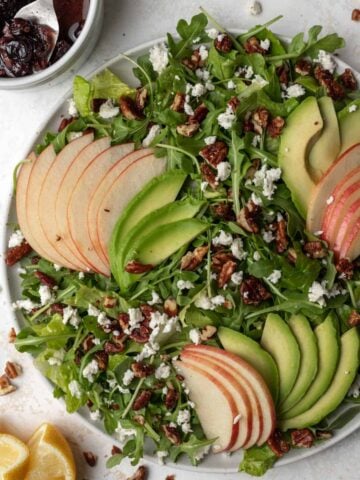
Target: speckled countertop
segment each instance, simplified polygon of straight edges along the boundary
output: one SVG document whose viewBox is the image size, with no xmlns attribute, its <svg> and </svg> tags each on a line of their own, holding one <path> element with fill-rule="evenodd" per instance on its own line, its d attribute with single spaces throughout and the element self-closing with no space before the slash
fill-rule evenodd
<svg viewBox="0 0 360 480">
<path fill-rule="evenodd" d="M 263 12 L 258 18 L 251 17 L 245 8 L 246 0 L 176 0 L 100 0 L 105 2 L 105 18 L 103 32 L 96 49 L 81 70 L 81 74 L 86 75 L 118 53 L 165 34 L 168 30 L 174 32 L 177 19 L 195 14 L 201 4 L 228 28 L 246 28 L 274 17 L 281 13 L 285 18 L 274 27 L 283 35 L 292 35 L 314 24 L 322 24 L 327 32 L 335 30 L 347 40 L 347 47 L 341 54 L 341 58 L 360 71 L 360 24 L 351 21 L 352 8 L 360 8 L 360 0 L 262 0 Z M 126 463 L 110 472 L 105 469 L 105 460 L 111 451 L 112 441 L 103 435 L 90 430 L 80 417 L 67 415 L 62 404 L 53 398 L 49 387 L 33 366 L 31 356 L 18 354 L 13 347 L 7 343 L 7 334 L 13 322 L 0 284 L 0 371 L 7 359 L 15 360 L 23 366 L 24 374 L 15 382 L 18 388 L 15 393 L 0 398 L 0 430 L 18 434 L 22 439 L 27 439 L 32 430 L 45 420 L 59 425 L 72 445 L 78 461 L 79 480 L 125 479 L 134 469 Z M 54 106 L 70 87 L 72 73 L 62 79 L 62 84 L 45 86 L 40 90 L 21 92 L 0 91 L 0 206 L 1 226 L 5 223 L 13 168 L 28 152 L 36 131 L 52 110 Z M 360 457 L 358 453 L 360 442 L 360 430 L 336 446 L 316 455 L 294 464 L 275 469 L 267 475 L 265 479 L 320 480 L 354 480 L 360 478 Z M 220 475 L 197 474 L 149 464 L 150 473 L 149 480 L 165 480 L 166 474 L 176 474 L 176 480 L 193 480 L 218 479 Z M 89 468 L 82 459 L 82 451 L 91 450 L 99 456 L 96 468 Z M 221 475 L 229 480 L 248 477 L 238 474 Z"/>
</svg>

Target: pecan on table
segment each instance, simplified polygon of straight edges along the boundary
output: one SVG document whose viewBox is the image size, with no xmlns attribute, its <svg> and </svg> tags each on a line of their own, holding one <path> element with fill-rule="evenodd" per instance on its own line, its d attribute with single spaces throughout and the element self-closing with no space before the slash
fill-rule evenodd
<svg viewBox="0 0 360 480">
<path fill-rule="evenodd" d="M 0 396 L 3 396 L 11 393 L 15 391 L 16 389 L 17 388 L 13 385 L 11 383 L 7 375 L 6 376 L 5 374 L 0 376 Z"/>
<path fill-rule="evenodd" d="M 286 442 L 285 438 L 284 440 L 281 433 L 279 430 L 275 430 L 271 437 L 267 440 L 267 444 L 275 454 L 277 457 L 281 457 L 290 450 L 290 446 L 288 442 Z"/>
<path fill-rule="evenodd" d="M 122 454 L 122 450 L 118 447 L 114 445 L 112 446 L 111 455 L 113 456 L 115 455 Z"/>
<path fill-rule="evenodd" d="M 95 467 L 95 466 L 97 462 L 97 457 L 93 452 L 87 451 L 82 453 L 86 462 L 90 467 Z"/>
<path fill-rule="evenodd" d="M 144 466 L 140 466 L 132 476 L 127 478 L 127 480 L 146 480 L 148 475 L 148 472 L 146 467 Z"/>
<path fill-rule="evenodd" d="M 360 9 L 353 9 L 351 19 L 354 21 L 360 21 Z"/>
<path fill-rule="evenodd" d="M 15 329 L 12 327 L 9 332 L 8 335 L 8 342 L 11 343 L 15 343 L 17 336 Z"/>
<path fill-rule="evenodd" d="M 18 377 L 22 372 L 22 368 L 19 364 L 12 362 L 8 361 L 5 366 L 4 372 L 6 376 L 10 379 L 14 379 Z"/>
</svg>

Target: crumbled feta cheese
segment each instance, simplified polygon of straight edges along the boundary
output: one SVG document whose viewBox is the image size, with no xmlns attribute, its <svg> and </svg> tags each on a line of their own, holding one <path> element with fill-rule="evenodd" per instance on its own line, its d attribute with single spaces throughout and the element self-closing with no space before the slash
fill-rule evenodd
<svg viewBox="0 0 360 480">
<path fill-rule="evenodd" d="M 211 145 L 215 143 L 217 139 L 217 137 L 215 136 L 209 136 L 204 139 L 206 145 Z"/>
<path fill-rule="evenodd" d="M 243 272 L 241 271 L 237 272 L 234 272 L 231 276 L 231 282 L 236 285 L 240 285 L 242 283 L 243 279 Z"/>
<path fill-rule="evenodd" d="M 211 298 L 211 300 L 212 304 L 216 307 L 216 306 L 220 306 L 224 304 L 225 303 L 225 299 L 223 295 L 218 295 Z"/>
<path fill-rule="evenodd" d="M 208 57 L 208 49 L 203 45 L 202 44 L 199 48 L 199 54 L 202 61 L 205 61 Z"/>
<path fill-rule="evenodd" d="M 194 288 L 194 284 L 190 281 L 182 280 L 178 280 L 177 284 L 177 288 L 181 291 L 184 290 L 188 290 L 192 288 Z"/>
<path fill-rule="evenodd" d="M 22 267 L 19 267 L 17 270 L 17 271 L 19 275 L 26 274 L 26 269 Z"/>
<path fill-rule="evenodd" d="M 209 80 L 210 78 L 210 73 L 208 70 L 204 69 L 197 68 L 195 72 L 196 76 L 201 80 L 205 81 L 205 82 Z"/>
<path fill-rule="evenodd" d="M 83 136 L 83 132 L 78 132 L 72 131 L 74 132 L 70 132 L 67 134 L 67 138 L 68 142 L 71 142 Z"/>
<path fill-rule="evenodd" d="M 305 91 L 304 87 L 298 84 L 294 84 L 287 87 L 284 92 L 283 95 L 284 98 L 296 98 L 305 95 L 306 91 Z"/>
<path fill-rule="evenodd" d="M 194 111 L 189 102 L 190 102 L 190 96 L 188 95 L 186 95 L 185 99 L 184 108 L 184 112 L 188 115 L 193 115 L 194 113 Z"/>
<path fill-rule="evenodd" d="M 217 37 L 217 41 L 220 42 L 222 42 L 225 37 L 225 34 L 223 33 L 218 33 Z"/>
<path fill-rule="evenodd" d="M 88 310 L 87 312 L 89 316 L 91 316 L 98 317 L 100 315 L 101 311 L 97 308 L 91 304 L 88 305 Z"/>
<path fill-rule="evenodd" d="M 278 282 L 281 278 L 282 274 L 280 270 L 275 270 L 266 278 L 270 283 L 275 284 L 279 283 Z"/>
<path fill-rule="evenodd" d="M 334 196 L 332 195 L 329 197 L 328 197 L 326 201 L 327 205 L 331 205 L 334 201 Z"/>
<path fill-rule="evenodd" d="M 167 394 L 169 389 L 168 388 L 166 385 L 164 388 L 163 386 L 162 393 L 164 395 L 166 395 Z"/>
<path fill-rule="evenodd" d="M 136 436 L 136 430 L 131 428 L 124 428 L 119 424 L 115 431 L 115 433 L 118 439 L 119 443 L 123 446 L 132 438 Z"/>
<path fill-rule="evenodd" d="M 56 272 L 57 270 L 57 272 L 60 271 L 62 268 L 62 266 L 54 263 L 53 265 Z"/>
<path fill-rule="evenodd" d="M 96 421 L 101 419 L 101 414 L 99 410 L 94 410 L 96 411 L 90 411 L 90 417 L 92 421 Z"/>
<path fill-rule="evenodd" d="M 40 303 L 43 306 L 49 303 L 53 298 L 53 296 L 50 288 L 46 285 L 40 285 L 39 289 Z"/>
<path fill-rule="evenodd" d="M 260 143 L 261 141 L 261 136 L 259 135 L 254 135 L 254 136 L 251 142 L 252 146 L 256 148 Z"/>
<path fill-rule="evenodd" d="M 270 47 L 270 40 L 266 38 L 265 40 L 261 40 L 260 42 L 260 46 L 263 50 L 268 51 Z"/>
<path fill-rule="evenodd" d="M 189 331 L 189 337 L 192 342 L 197 345 L 201 343 L 201 334 L 199 330 L 200 329 L 194 328 Z"/>
<path fill-rule="evenodd" d="M 198 83 L 194 85 L 191 91 L 191 95 L 194 97 L 199 97 L 205 94 L 207 90 L 206 91 L 206 87 L 203 84 L 199 83 Z"/>
<path fill-rule="evenodd" d="M 145 148 L 149 147 L 153 141 L 156 136 L 158 135 L 161 130 L 161 127 L 158 125 L 153 125 L 150 129 L 147 135 L 142 142 L 142 146 Z"/>
<path fill-rule="evenodd" d="M 229 80 L 227 84 L 227 89 L 232 90 L 236 88 L 236 85 L 233 80 Z"/>
<path fill-rule="evenodd" d="M 15 310 L 21 309 L 29 313 L 33 310 L 39 306 L 39 305 L 35 303 L 29 299 L 26 299 L 22 300 L 18 300 L 12 304 L 12 308 Z"/>
<path fill-rule="evenodd" d="M 350 114 L 351 113 L 355 112 L 358 108 L 356 104 L 354 104 L 350 106 L 349 106 L 348 110 Z"/>
<path fill-rule="evenodd" d="M 176 422 L 178 426 L 179 425 L 184 433 L 188 433 L 192 431 L 191 428 L 190 422 L 191 418 L 191 414 L 189 410 L 185 409 L 179 411 L 178 414 Z"/>
<path fill-rule="evenodd" d="M 233 238 L 231 234 L 223 231 L 224 230 L 220 230 L 220 234 L 212 239 L 212 243 L 214 246 L 218 246 L 220 245 L 224 246 L 228 246 L 232 245 L 233 242 Z"/>
<path fill-rule="evenodd" d="M 263 230 L 262 233 L 263 240 L 267 243 L 271 243 L 275 238 L 272 232 L 270 231 Z"/>
<path fill-rule="evenodd" d="M 195 306 L 201 309 L 206 310 L 214 310 L 215 307 L 214 306 L 211 301 L 211 300 L 208 296 L 204 295 L 202 295 L 195 299 Z"/>
<path fill-rule="evenodd" d="M 100 106 L 99 112 L 99 116 L 104 119 L 110 119 L 118 115 L 119 113 L 119 107 L 114 105 L 111 99 L 108 99 L 107 101 Z"/>
<path fill-rule="evenodd" d="M 161 303 L 161 299 L 159 295 L 154 291 L 151 292 L 152 298 L 151 300 L 146 303 L 151 306 Z"/>
<path fill-rule="evenodd" d="M 328 71 L 333 74 L 337 66 L 331 54 L 323 50 L 319 50 L 318 56 L 316 60 L 314 61 L 321 65 L 323 69 Z"/>
<path fill-rule="evenodd" d="M 165 69 L 169 62 L 168 49 L 164 42 L 156 45 L 151 48 L 149 54 L 149 58 L 155 72 L 160 73 Z"/>
<path fill-rule="evenodd" d="M 227 130 L 231 129 L 232 126 L 236 119 L 236 115 L 235 114 L 230 106 L 229 105 L 224 113 L 219 114 L 217 118 L 219 125 L 223 128 Z"/>
<path fill-rule="evenodd" d="M 94 338 L 93 341 L 94 345 L 99 345 L 101 342 L 102 341 L 98 338 Z"/>
<path fill-rule="evenodd" d="M 231 251 L 233 256 L 240 261 L 246 258 L 247 254 L 244 250 L 244 246 L 243 242 L 241 238 L 238 238 L 234 239 L 231 245 Z"/>
<path fill-rule="evenodd" d="M 249 0 L 247 4 L 247 9 L 250 14 L 254 16 L 261 14 L 262 10 L 262 6 L 260 2 L 256 0 Z"/>
<path fill-rule="evenodd" d="M 256 171 L 253 180 L 253 184 L 258 187 L 262 187 L 262 192 L 264 196 L 270 200 L 273 198 L 274 193 L 276 189 L 276 184 L 274 183 L 281 178 L 281 168 L 272 168 L 268 169 L 266 165 L 263 165 L 260 170 Z"/>
<path fill-rule="evenodd" d="M 200 461 L 209 453 L 211 446 L 212 445 L 208 445 L 208 446 L 201 448 L 198 450 L 196 456 L 195 454 L 195 459 L 196 461 Z"/>
<path fill-rule="evenodd" d="M 129 370 L 126 370 L 123 376 L 122 383 L 126 386 L 127 386 L 131 383 L 134 378 L 134 374 L 132 370 L 128 369 Z"/>
<path fill-rule="evenodd" d="M 128 311 L 129 318 L 129 322 L 128 327 L 123 331 L 127 334 L 129 334 L 135 329 L 139 328 L 143 320 L 143 316 L 141 310 L 137 308 L 130 308 Z"/>
<path fill-rule="evenodd" d="M 65 353 L 66 353 L 64 349 L 60 349 L 60 350 L 55 351 L 52 356 L 53 357 L 48 358 L 47 362 L 48 360 L 49 365 L 54 366 L 61 366 L 61 365 L 63 362 L 65 357 Z"/>
<path fill-rule="evenodd" d="M 324 231 L 321 230 L 313 232 L 314 235 L 316 236 L 320 236 L 324 233 L 322 232 Z"/>
<path fill-rule="evenodd" d="M 19 229 L 12 233 L 12 234 L 9 239 L 8 246 L 9 248 L 13 248 L 21 245 L 25 239 L 25 238 L 20 230 Z"/>
<path fill-rule="evenodd" d="M 164 460 L 169 454 L 169 452 L 167 451 L 160 451 L 160 450 L 156 452 L 157 458 L 158 456 L 158 461 L 159 465 L 164 465 Z"/>
<path fill-rule="evenodd" d="M 221 181 L 226 181 L 229 177 L 231 174 L 231 166 L 229 162 L 223 161 L 218 164 L 216 168 L 217 168 L 217 173 L 216 180 Z"/>
<path fill-rule="evenodd" d="M 215 39 L 217 38 L 218 34 L 218 30 L 214 28 L 210 28 L 212 29 L 208 29 L 206 33 L 207 33 L 208 37 L 214 40 Z"/>
<path fill-rule="evenodd" d="M 200 185 L 200 188 L 201 192 L 205 192 L 209 184 L 207 183 L 209 182 L 203 181 L 202 181 Z"/>
<path fill-rule="evenodd" d="M 261 258 L 261 254 L 257 251 L 255 251 L 253 255 L 253 258 L 255 261 L 259 261 Z"/>
<path fill-rule="evenodd" d="M 97 318 L 97 323 L 102 327 L 108 327 L 111 323 L 110 319 L 108 317 L 107 319 L 106 313 L 102 312 L 101 312 Z M 114 333 L 115 335 L 115 332 Z"/>
<path fill-rule="evenodd" d="M 71 98 L 68 102 L 68 114 L 73 117 L 79 116 L 78 115 L 78 111 L 75 102 L 73 98 Z"/>
<path fill-rule="evenodd" d="M 78 314 L 78 310 L 77 309 L 72 307 L 73 306 L 66 306 L 63 310 L 63 320 L 62 320 L 65 325 L 68 323 L 74 327 L 77 328 L 82 320 Z"/>
<path fill-rule="evenodd" d="M 315 280 L 309 289 L 308 293 L 308 297 L 309 301 L 313 303 L 318 303 L 321 307 L 325 306 L 326 302 L 324 297 L 326 296 L 327 292 L 325 286 L 320 283 L 316 281 Z"/>
<path fill-rule="evenodd" d="M 194 39 L 193 39 L 192 43 L 195 44 L 199 43 L 201 39 L 201 37 L 197 36 L 199 37 L 197 37 Z"/>
<path fill-rule="evenodd" d="M 249 66 L 245 65 L 246 66 L 240 67 L 235 73 L 235 77 L 244 76 L 245 79 L 252 79 L 252 78 L 254 75 L 253 67 L 250 64 Z"/>
<path fill-rule="evenodd" d="M 169 377 L 171 372 L 170 366 L 165 364 L 166 363 L 162 363 L 155 371 L 155 378 L 158 379 L 165 379 Z"/>
<path fill-rule="evenodd" d="M 261 76 L 256 74 L 254 77 L 254 78 L 252 81 L 252 85 L 255 85 L 260 88 L 263 88 L 270 83 Z"/>
<path fill-rule="evenodd" d="M 85 276 L 84 272 L 79 272 L 78 277 L 80 280 L 85 278 Z"/>
<path fill-rule="evenodd" d="M 259 197 L 253 192 L 250 197 L 251 202 L 255 204 L 256 205 L 261 206 L 263 203 L 261 198 Z"/>
<path fill-rule="evenodd" d="M 75 380 L 73 380 L 68 384 L 69 391 L 72 397 L 80 399 L 81 397 L 81 391 L 79 382 Z"/>
<path fill-rule="evenodd" d="M 99 371 L 99 366 L 96 360 L 94 358 L 92 361 L 87 364 L 83 370 L 82 374 L 84 378 L 86 378 L 91 384 L 94 380 L 96 375 Z"/>
<path fill-rule="evenodd" d="M 355 398 L 359 398 L 360 394 L 360 375 L 357 375 L 354 382 L 351 386 L 347 394 L 347 396 Z"/>
</svg>

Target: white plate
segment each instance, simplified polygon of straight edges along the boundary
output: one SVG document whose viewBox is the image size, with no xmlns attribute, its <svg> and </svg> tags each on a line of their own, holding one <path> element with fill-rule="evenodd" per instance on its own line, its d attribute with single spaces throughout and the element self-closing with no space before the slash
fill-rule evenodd
<svg viewBox="0 0 360 480">
<path fill-rule="evenodd" d="M 173 467 L 185 470 L 210 473 L 234 473 L 238 471 L 238 467 L 242 454 L 237 452 L 230 457 L 224 454 L 214 455 L 208 455 L 198 467 L 193 467 L 187 459 L 181 458 Z M 315 454 L 335 444 L 355 431 L 360 425 L 360 414 L 335 434 L 333 438 L 309 449 L 295 449 L 290 452 L 282 459 L 277 462 L 276 466 L 289 464 Z M 19 279 L 16 268 L 7 269 L 2 261 L 0 271 L 1 283 L 4 287 L 4 292 L 7 299 L 7 318 L 12 318 L 12 326 L 19 328 L 23 325 L 20 313 L 15 315 L 9 307 L 13 301 L 20 298 L 21 292 Z M 67 100 L 71 97 L 71 92 L 64 96 L 44 123 L 38 135 L 34 135 L 33 142 L 34 146 L 41 141 L 46 131 L 52 130 L 57 131 L 61 116 L 67 116 Z M 132 71 L 133 65 L 120 54 L 95 71 L 93 75 L 99 72 L 105 68 L 109 68 L 127 83 L 136 85 Z M 2 252 L 6 249 L 7 242 L 12 230 L 12 225 L 16 224 L 15 204 L 11 196 L 10 186 L 8 191 L 1 194 L 9 194 L 8 215 L 7 225 L 2 228 L 1 236 Z M 104 431 L 100 422 L 95 422 L 90 419 L 87 409 L 83 408 L 79 413 L 73 414 L 82 418 L 89 426 L 100 434 L 107 435 Z M 135 59 L 139 56 L 148 52 L 151 46 L 166 39 L 162 38 L 155 41 L 145 43 L 125 53 Z M 150 461 L 157 462 L 152 453 L 152 448 L 150 442 L 146 447 L 145 458 Z M 49 381 L 44 378 L 44 394 L 51 396 L 52 386 Z M 340 71 L 349 66 L 337 58 L 336 58 Z M 360 74 L 354 72 L 357 77 L 360 84 Z"/>
</svg>

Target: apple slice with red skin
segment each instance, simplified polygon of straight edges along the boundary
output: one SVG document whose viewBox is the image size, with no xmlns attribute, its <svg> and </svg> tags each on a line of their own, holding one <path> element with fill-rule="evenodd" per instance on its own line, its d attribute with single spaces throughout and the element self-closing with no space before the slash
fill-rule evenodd
<svg viewBox="0 0 360 480">
<path fill-rule="evenodd" d="M 106 276 L 110 276 L 109 264 L 101 259 L 93 247 L 88 230 L 87 215 L 89 206 L 93 193 L 96 188 L 103 173 L 113 166 L 118 160 L 122 160 L 125 156 L 134 150 L 134 144 L 129 143 L 111 147 L 94 158 L 90 164 L 88 164 L 82 173 L 72 193 L 69 201 L 67 215 L 70 235 L 78 250 L 82 252 L 94 271 L 102 271 Z"/>
<path fill-rule="evenodd" d="M 351 229 L 347 234 L 339 252 L 339 258 L 346 258 L 351 261 L 357 258 L 360 254 L 360 214 L 359 212 L 356 222 L 352 225 Z"/>
<path fill-rule="evenodd" d="M 311 196 L 308 208 L 306 227 L 309 232 L 314 233 L 318 232 L 322 230 L 324 212 L 327 205 L 327 201 L 331 196 L 335 190 L 339 180 L 341 181 L 348 176 L 349 173 L 360 166 L 360 144 L 356 144 L 343 153 L 328 170 L 320 181 L 316 186 Z"/>
<path fill-rule="evenodd" d="M 239 434 L 239 422 L 235 421 L 239 413 L 237 407 L 235 400 L 219 378 L 214 375 L 209 373 L 200 367 L 185 361 L 176 361 L 174 364 L 177 370 L 184 378 L 185 383 L 190 391 L 190 399 L 196 404 L 196 411 L 205 434 L 208 439 L 215 439 L 216 444 L 213 448 L 214 453 L 218 453 L 226 451 L 230 451 L 235 444 Z"/>
<path fill-rule="evenodd" d="M 88 261 L 86 257 L 86 252 L 81 252 L 73 241 L 70 235 L 68 222 L 67 211 L 71 195 L 77 184 L 86 166 L 90 164 L 92 160 L 110 147 L 110 137 L 105 137 L 94 141 L 83 149 L 69 166 L 62 179 L 57 193 L 55 205 L 55 215 L 60 238 L 66 243 L 68 247 L 77 258 L 87 266 L 87 270 L 91 272 L 92 266 Z M 98 273 L 106 273 L 99 270 Z"/>
<path fill-rule="evenodd" d="M 88 265 L 78 259 L 68 247 L 60 235 L 58 229 L 54 212 L 55 210 L 56 198 L 62 179 L 72 163 L 80 152 L 93 141 L 93 134 L 88 134 L 74 140 L 65 146 L 57 156 L 55 160 L 51 165 L 45 179 L 40 187 L 39 202 L 39 220 L 44 233 L 52 246 L 57 252 L 71 264 L 73 270 L 85 271 Z M 65 266 L 61 261 L 59 264 Z"/>
<path fill-rule="evenodd" d="M 236 443 L 230 450 L 232 452 L 242 448 L 247 449 L 256 444 L 262 432 L 262 412 L 260 406 L 252 388 L 245 378 L 237 374 L 233 368 L 209 356 L 194 353 L 184 350 L 181 354 L 181 359 L 192 365 L 197 365 L 212 374 L 221 379 L 225 386 L 229 390 L 236 402 L 239 414 L 239 418 L 235 419 L 239 424 L 239 434 Z"/>
<path fill-rule="evenodd" d="M 167 161 L 165 157 L 159 158 L 151 154 L 137 160 L 127 167 L 114 181 L 107 194 L 99 206 L 97 217 L 97 225 L 98 243 L 96 248 L 100 248 L 108 260 L 108 247 L 113 229 L 117 221 L 123 210 L 132 198 L 153 178 L 162 174 L 166 170 Z"/>
<path fill-rule="evenodd" d="M 139 159 L 153 152 L 151 149 L 141 149 L 128 154 L 123 158 L 119 160 L 100 177 L 99 178 L 99 182 L 93 193 L 88 207 L 87 218 L 88 231 L 93 247 L 104 263 L 108 264 L 108 259 L 104 254 L 99 246 L 97 227 L 97 218 L 99 207 L 106 196 L 115 179 L 130 165 Z"/>
<path fill-rule="evenodd" d="M 352 243 L 357 236 L 358 232 L 357 226 L 359 222 L 360 216 L 360 190 L 358 197 L 348 208 L 345 212 L 338 230 L 335 241 L 333 245 L 333 249 L 335 253 L 338 258 L 348 258 L 349 260 L 353 260 L 357 257 L 349 257 L 348 254 L 343 254 L 348 251 Z"/>
<path fill-rule="evenodd" d="M 183 350 L 183 355 L 186 352 L 194 352 L 197 354 L 207 355 L 220 362 L 224 365 L 228 365 L 232 368 L 237 371 L 239 376 L 245 378 L 250 384 L 254 391 L 254 392 L 258 399 L 262 409 L 262 416 L 263 422 L 262 429 L 262 433 L 258 440 L 258 445 L 262 445 L 272 434 L 275 428 L 276 424 L 275 406 L 270 392 L 262 376 L 249 364 L 240 357 L 227 351 L 215 347 L 204 345 L 187 345 Z"/>
</svg>

